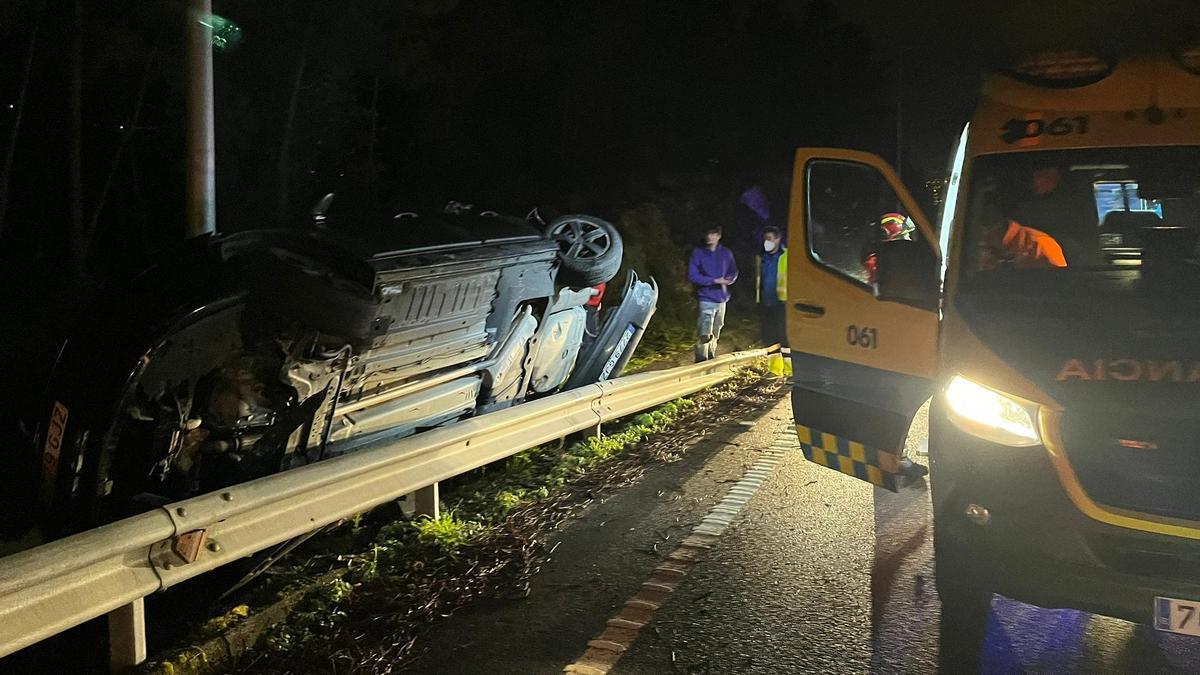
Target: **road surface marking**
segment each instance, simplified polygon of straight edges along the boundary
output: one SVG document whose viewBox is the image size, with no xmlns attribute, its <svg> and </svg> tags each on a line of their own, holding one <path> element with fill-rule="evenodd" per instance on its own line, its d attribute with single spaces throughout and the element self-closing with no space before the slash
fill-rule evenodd
<svg viewBox="0 0 1200 675">
<path fill-rule="evenodd" d="M 716 505 L 707 513 L 675 550 L 668 555 L 615 616 L 609 619 L 604 630 L 588 643 L 588 647 L 578 659 L 564 668 L 564 672 L 579 675 L 603 675 L 609 672 L 637 638 L 640 629 L 650 622 L 654 612 L 667 600 L 695 564 L 703 560 L 706 554 L 780 462 L 784 454 L 799 448 L 795 435 L 788 429 L 781 433 Z"/>
</svg>

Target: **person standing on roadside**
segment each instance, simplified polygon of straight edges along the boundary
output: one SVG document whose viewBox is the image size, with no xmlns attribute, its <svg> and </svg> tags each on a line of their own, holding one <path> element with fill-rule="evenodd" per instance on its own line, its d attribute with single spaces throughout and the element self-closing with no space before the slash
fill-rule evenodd
<svg viewBox="0 0 1200 675">
<path fill-rule="evenodd" d="M 771 355 L 768 361 L 769 371 L 778 377 L 790 374 L 791 368 L 787 337 L 786 319 L 787 281 L 787 253 L 780 230 L 773 226 L 767 226 L 763 231 L 762 239 L 763 251 L 756 256 L 755 264 L 756 278 L 755 290 L 759 313 L 761 338 L 764 345 L 780 344 L 781 351 Z"/>
<path fill-rule="evenodd" d="M 724 321 L 726 306 L 730 296 L 728 287 L 737 281 L 738 271 L 732 252 L 720 244 L 723 230 L 718 226 L 711 226 L 704 231 L 704 243 L 693 250 L 688 269 L 688 278 L 696 288 L 699 307 L 698 340 L 695 350 L 695 361 L 700 362 L 715 358 L 717 351 L 717 344 Z"/>
</svg>

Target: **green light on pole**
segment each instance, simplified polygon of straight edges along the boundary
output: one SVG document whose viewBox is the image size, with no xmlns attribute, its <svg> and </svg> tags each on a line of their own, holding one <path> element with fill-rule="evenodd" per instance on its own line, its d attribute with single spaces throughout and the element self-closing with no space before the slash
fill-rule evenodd
<svg viewBox="0 0 1200 675">
<path fill-rule="evenodd" d="M 201 25 L 211 29 L 213 48 L 218 51 L 226 51 L 235 47 L 242 41 L 242 29 L 238 24 L 224 17 L 212 13 L 207 18 L 200 21 Z"/>
</svg>

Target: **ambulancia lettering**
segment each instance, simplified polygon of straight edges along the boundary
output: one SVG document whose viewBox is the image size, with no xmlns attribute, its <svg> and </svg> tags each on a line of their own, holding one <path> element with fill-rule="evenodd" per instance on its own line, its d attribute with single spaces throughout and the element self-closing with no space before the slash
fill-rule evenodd
<svg viewBox="0 0 1200 675">
<path fill-rule="evenodd" d="M 1056 377 L 1057 381 L 1079 380 L 1088 381 L 1107 381 L 1182 382 L 1200 382 L 1200 362 L 1175 360 L 1165 361 L 1145 360 L 1128 358 L 1087 360 L 1078 358 L 1073 358 L 1064 363 Z"/>
</svg>

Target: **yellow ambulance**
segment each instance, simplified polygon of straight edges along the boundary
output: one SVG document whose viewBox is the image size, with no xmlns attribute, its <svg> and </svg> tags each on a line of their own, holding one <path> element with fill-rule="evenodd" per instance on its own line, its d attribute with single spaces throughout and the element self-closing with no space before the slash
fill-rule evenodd
<svg viewBox="0 0 1200 675">
<path fill-rule="evenodd" d="M 928 219 L 888 165 L 877 156 L 851 150 L 804 148 L 797 151 L 790 207 L 789 332 L 794 370 L 793 409 L 800 442 L 811 461 L 895 490 L 900 450 L 916 410 L 931 398 L 929 450 L 934 513 L 937 586 L 943 602 L 943 626 L 979 636 L 993 592 L 1046 607 L 1071 607 L 1148 623 L 1163 631 L 1200 635 L 1200 196 L 1200 52 L 1107 59 L 1077 53 L 1042 55 L 987 80 L 981 104 L 955 146 L 943 210 L 937 222 Z M 879 223 L 899 217 L 910 226 L 883 231 Z"/>
</svg>

